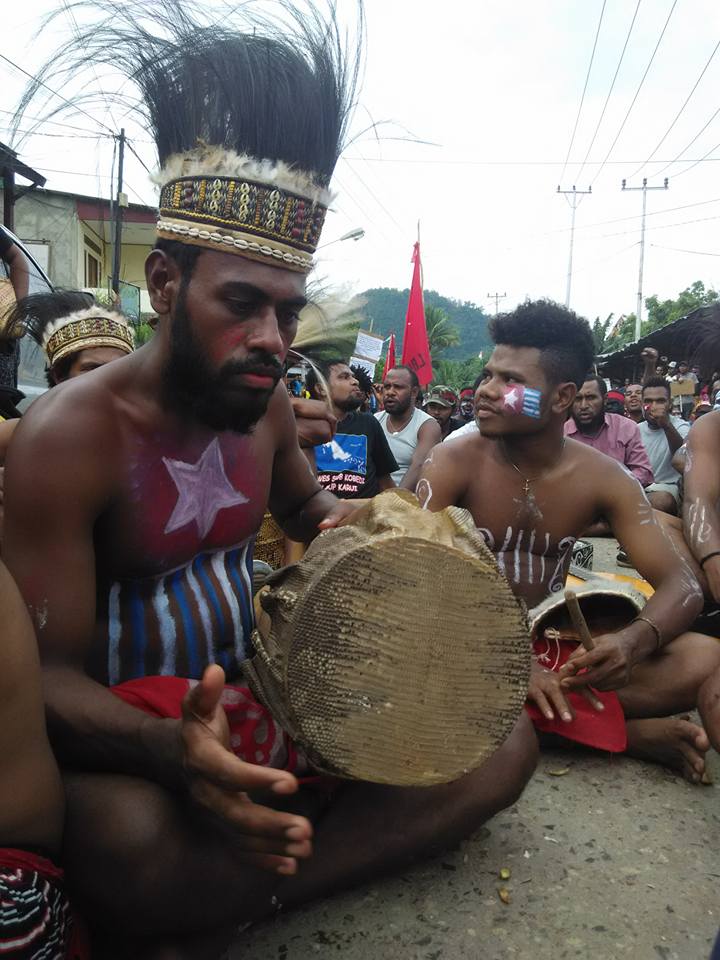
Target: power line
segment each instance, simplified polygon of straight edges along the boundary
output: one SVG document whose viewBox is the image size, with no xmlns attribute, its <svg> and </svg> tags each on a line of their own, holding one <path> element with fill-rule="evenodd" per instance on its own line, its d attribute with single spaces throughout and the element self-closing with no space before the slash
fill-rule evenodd
<svg viewBox="0 0 720 960">
<path fill-rule="evenodd" d="M 642 0 L 637 0 L 637 4 L 633 16 L 611 84 L 599 119 L 582 165 L 575 179 L 576 183 L 580 179 L 583 171 L 593 146 L 603 119 L 616 82 L 634 26 Z"/>
<path fill-rule="evenodd" d="M 697 251 L 671 247 L 658 244 L 651 244 L 651 246 L 661 249 L 695 255 L 716 257 L 720 257 L 720 253 L 715 252 Z"/>
<path fill-rule="evenodd" d="M 634 178 L 655 155 L 666 139 L 674 127 L 692 97 L 720 47 L 720 41 L 718 41 L 686 99 L 680 109 L 663 135 L 649 156 L 647 161 L 643 164 L 632 174 L 630 179 Z"/>
<path fill-rule="evenodd" d="M 712 221 L 720 219 L 720 215 L 710 217 L 700 218 L 668 224 L 664 224 L 647 227 L 647 231 L 666 229 L 703 222 Z M 601 236 L 601 239 L 617 236 L 625 236 L 636 231 L 622 231 L 611 234 L 605 234 Z"/>
<path fill-rule="evenodd" d="M 702 157 L 701 159 L 693 162 L 687 167 L 682 170 L 674 176 L 674 180 L 678 178 L 691 170 L 700 163 L 704 161 Z M 720 145 L 720 144 L 716 144 L 708 153 L 706 156 L 715 151 Z"/>
<path fill-rule="evenodd" d="M 56 120 L 23 114 L 23 119 L 45 124 L 50 124 L 57 126 L 90 134 L 94 133 L 97 136 L 112 136 L 115 134 L 97 133 L 85 127 L 81 127 Z M 14 111 L 4 109 L 0 109 L 0 114 L 5 114 L 12 117 L 15 115 Z"/>
<path fill-rule="evenodd" d="M 671 161 L 664 167 L 654 175 L 658 176 L 665 172 L 670 166 L 679 161 L 683 154 L 693 145 L 712 122 L 720 113 L 720 107 L 714 111 L 714 112 L 710 118 L 695 136 L 677 155 L 674 160 Z M 712 148 L 706 156 L 713 152 L 715 148 Z M 702 161 L 693 162 L 693 167 L 696 163 Z"/>
<path fill-rule="evenodd" d="M 114 131 L 103 122 L 94 117 L 78 105 L 74 104 L 51 88 L 43 81 L 31 74 L 23 68 L 0 52 L 0 58 L 32 80 L 37 83 L 66 104 L 89 119 L 93 122 L 103 127 L 114 136 Z"/>
<path fill-rule="evenodd" d="M 490 166 L 558 166 L 561 161 L 557 160 L 507 160 L 482 160 L 451 158 L 447 159 L 419 158 L 365 157 L 349 156 L 339 158 L 346 162 L 363 160 L 368 163 L 381 163 L 443 165 Z M 676 162 L 663 159 L 642 161 L 641 160 L 619 160 L 597 161 L 586 160 L 585 166 L 596 166 L 606 164 L 620 166 L 627 166 L 634 163 L 651 164 L 664 164 Z M 708 158 L 714 162 L 720 161 L 719 157 Z M 708 159 L 707 157 L 702 157 L 698 162 Z M 687 162 L 692 162 L 686 157 Z"/>
<path fill-rule="evenodd" d="M 593 46 L 578 110 L 566 157 L 561 174 L 560 179 L 562 181 L 567 167 L 574 142 L 581 113 L 583 106 L 594 58 L 607 0 L 603 0 L 601 11 L 595 35 Z"/>
<path fill-rule="evenodd" d="M 623 120 L 613 141 L 600 167 L 597 171 L 591 184 L 595 182 L 599 176 L 613 151 L 623 130 L 640 93 L 666 31 L 675 8 L 677 4 L 677 0 L 673 0 L 673 3 L 649 61 L 633 98 Z"/>
</svg>

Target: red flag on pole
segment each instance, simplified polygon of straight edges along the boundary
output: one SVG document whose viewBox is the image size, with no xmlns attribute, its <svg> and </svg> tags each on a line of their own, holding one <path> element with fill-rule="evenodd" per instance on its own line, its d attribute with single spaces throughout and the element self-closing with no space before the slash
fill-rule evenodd
<svg viewBox="0 0 720 960">
<path fill-rule="evenodd" d="M 416 373 L 422 387 L 427 386 L 432 380 L 432 368 L 425 319 L 422 286 L 419 241 L 414 246 L 412 261 L 414 265 L 413 275 L 408 304 L 403 340 L 402 365 L 410 367 Z"/>
<path fill-rule="evenodd" d="M 395 338 L 395 334 L 391 333 L 389 340 L 389 344 L 382 376 L 383 382 L 388 372 L 393 369 L 396 365 Z"/>
</svg>

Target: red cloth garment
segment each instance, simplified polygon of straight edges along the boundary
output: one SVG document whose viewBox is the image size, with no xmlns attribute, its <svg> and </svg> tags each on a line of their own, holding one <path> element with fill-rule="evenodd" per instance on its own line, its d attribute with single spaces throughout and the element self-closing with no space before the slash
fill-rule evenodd
<svg viewBox="0 0 720 960">
<path fill-rule="evenodd" d="M 88 960 L 90 953 L 83 927 L 75 918 L 65 890 L 63 871 L 50 860 L 31 852 L 13 848 L 0 848 L 0 958 L 14 958 L 18 960 Z"/>
<path fill-rule="evenodd" d="M 597 749 L 618 753 L 624 752 L 627 746 L 627 736 L 625 718 L 616 692 L 601 692 L 592 690 L 605 707 L 602 712 L 596 711 L 581 694 L 570 692 L 565 694 L 576 718 L 568 724 L 556 716 L 552 721 L 545 718 L 534 703 L 529 703 L 525 706 L 537 731 L 554 734 Z M 534 641 L 534 652 L 539 665 L 557 672 L 577 648 L 577 641 L 541 638 Z"/>
<path fill-rule="evenodd" d="M 289 771 L 300 776 L 308 771 L 307 760 L 265 707 L 256 700 L 247 686 L 227 685 L 220 700 L 229 722 L 231 750 L 243 761 Z M 198 681 L 177 677 L 153 676 L 128 681 L 110 688 L 111 692 L 129 704 L 159 718 L 181 718 L 183 698 Z"/>
</svg>

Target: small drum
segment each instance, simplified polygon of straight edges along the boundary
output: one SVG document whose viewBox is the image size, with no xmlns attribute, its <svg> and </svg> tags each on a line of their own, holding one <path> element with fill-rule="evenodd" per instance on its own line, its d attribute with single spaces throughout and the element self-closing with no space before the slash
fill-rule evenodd
<svg viewBox="0 0 720 960">
<path fill-rule="evenodd" d="M 412 494 L 394 489 L 376 497 L 346 525 L 320 534 L 300 562 L 274 574 L 260 593 L 261 615 L 254 636 L 255 656 L 243 666 L 255 693 L 319 769 L 339 776 L 395 785 L 428 785 L 451 781 L 483 763 L 505 740 L 520 715 L 528 687 L 531 657 L 526 617 L 466 510 L 452 507 L 435 514 L 420 509 Z"/>
</svg>

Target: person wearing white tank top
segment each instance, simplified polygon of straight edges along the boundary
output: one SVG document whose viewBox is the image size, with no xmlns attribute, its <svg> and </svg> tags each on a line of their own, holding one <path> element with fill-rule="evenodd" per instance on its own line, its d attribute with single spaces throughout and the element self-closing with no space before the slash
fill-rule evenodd
<svg viewBox="0 0 720 960">
<path fill-rule="evenodd" d="M 440 427 L 435 420 L 415 405 L 419 389 L 419 381 L 414 371 L 407 367 L 399 366 L 389 371 L 384 380 L 383 389 L 384 410 L 375 414 L 382 427 L 391 450 L 398 464 L 398 470 L 391 475 L 398 487 L 414 491 L 423 464 L 433 446 L 441 441 Z"/>
</svg>

